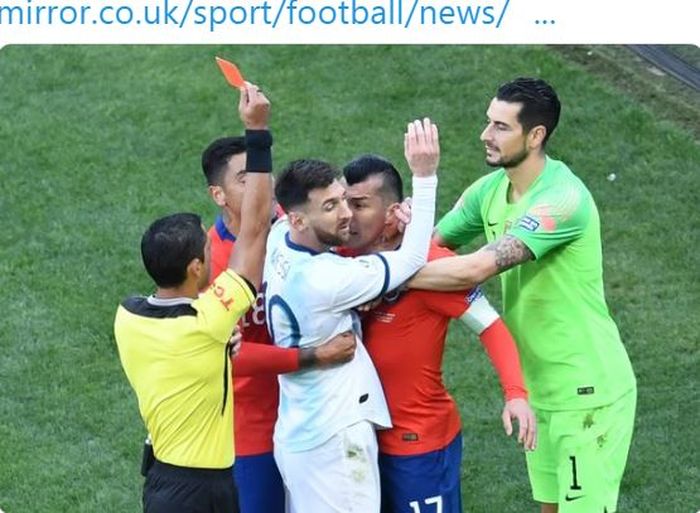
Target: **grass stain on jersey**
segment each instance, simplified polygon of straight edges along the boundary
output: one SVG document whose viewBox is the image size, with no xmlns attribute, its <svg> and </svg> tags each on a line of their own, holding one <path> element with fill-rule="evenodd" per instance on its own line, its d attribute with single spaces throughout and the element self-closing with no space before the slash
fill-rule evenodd
<svg viewBox="0 0 700 513">
<path fill-rule="evenodd" d="M 347 447 L 346 454 L 349 460 L 356 460 L 362 462 L 366 462 L 366 457 L 364 452 L 360 446 L 354 444 Z"/>
<path fill-rule="evenodd" d="M 352 480 L 359 483 L 365 481 L 367 477 L 367 457 L 361 447 L 353 444 L 347 447 L 346 451 L 346 455 L 350 463 L 357 468 L 352 468 L 351 475 Z"/>
<path fill-rule="evenodd" d="M 597 436 L 597 444 L 599 448 L 603 448 L 607 441 L 607 438 L 605 434 L 604 434 Z"/>
</svg>

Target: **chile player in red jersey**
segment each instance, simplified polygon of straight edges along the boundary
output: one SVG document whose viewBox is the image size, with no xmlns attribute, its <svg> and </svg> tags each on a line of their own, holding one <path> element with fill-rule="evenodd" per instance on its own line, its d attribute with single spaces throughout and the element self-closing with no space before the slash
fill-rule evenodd
<svg viewBox="0 0 700 513">
<path fill-rule="evenodd" d="M 453 293 L 412 291 L 387 297 L 366 315 L 363 321 L 364 342 L 382 380 L 394 428 L 378 432 L 380 469 L 382 484 L 382 513 L 416 513 L 425 512 L 461 513 L 460 470 L 462 448 L 461 425 L 457 406 L 443 384 L 441 368 L 446 333 L 450 319 L 459 318 L 478 334 L 498 374 L 506 401 L 503 413 L 503 424 L 508 435 L 512 432 L 511 418 L 518 419 L 518 440 L 531 450 L 535 442 L 534 416 L 528 404 L 516 346 L 504 323 L 477 287 L 473 290 Z M 400 245 L 402 238 L 394 213 L 403 199 L 401 178 L 395 168 L 383 158 L 367 155 L 354 160 L 344 168 L 349 205 L 353 213 L 348 251 L 363 253 L 394 249 Z M 432 245 L 428 260 L 452 255 L 449 250 Z"/>
<path fill-rule="evenodd" d="M 239 354 L 233 359 L 234 407 L 234 432 L 236 459 L 234 473 L 238 487 L 241 513 L 285 513 L 284 487 L 273 457 L 272 433 L 277 418 L 278 396 L 278 374 L 296 371 L 313 366 L 326 366 L 347 361 L 354 357 L 355 337 L 341 337 L 318 348 L 290 349 L 275 347 L 268 336 L 263 307 L 264 283 L 255 303 L 239 324 L 243 340 Z M 245 141 L 243 137 L 226 137 L 213 141 L 202 154 L 202 168 L 207 180 L 209 193 L 221 211 L 209 233 L 211 245 L 210 282 L 226 268 L 230 253 L 235 250 L 236 234 L 240 228 L 241 212 L 246 175 Z M 271 212 L 271 219 L 281 211 Z"/>
</svg>

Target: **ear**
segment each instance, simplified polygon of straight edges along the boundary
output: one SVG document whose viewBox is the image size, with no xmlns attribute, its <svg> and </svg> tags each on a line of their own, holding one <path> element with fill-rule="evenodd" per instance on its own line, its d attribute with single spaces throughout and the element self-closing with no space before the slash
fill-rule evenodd
<svg viewBox="0 0 700 513">
<path fill-rule="evenodd" d="M 385 215 L 385 225 L 394 224 L 398 223 L 398 219 L 396 215 L 397 210 L 400 208 L 400 204 L 398 202 L 394 202 L 387 207 Z"/>
<path fill-rule="evenodd" d="M 226 204 L 226 199 L 224 191 L 222 187 L 218 185 L 209 185 L 208 190 L 209 194 L 217 206 L 223 208 Z"/>
<path fill-rule="evenodd" d="M 190 280 L 194 282 L 199 283 L 202 273 L 205 272 L 205 267 L 203 262 L 198 258 L 193 258 L 189 263 L 186 269 L 186 280 Z"/>
<path fill-rule="evenodd" d="M 541 147 L 547 133 L 547 128 L 543 125 L 537 125 L 531 129 L 528 135 L 528 142 L 530 149 L 535 149 Z"/>
<path fill-rule="evenodd" d="M 386 210 L 385 217 L 383 235 L 387 238 L 391 238 L 396 235 L 399 230 L 400 221 L 396 214 L 396 213 L 400 208 L 400 204 L 396 202 L 390 205 Z"/>
<path fill-rule="evenodd" d="M 290 226 L 294 228 L 297 231 L 301 232 L 306 230 L 308 226 L 307 220 L 305 215 L 298 211 L 291 211 L 287 214 Z"/>
</svg>

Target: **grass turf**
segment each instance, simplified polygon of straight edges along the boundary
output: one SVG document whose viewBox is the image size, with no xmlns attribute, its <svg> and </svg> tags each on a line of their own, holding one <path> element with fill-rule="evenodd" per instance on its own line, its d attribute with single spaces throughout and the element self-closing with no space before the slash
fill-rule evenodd
<svg viewBox="0 0 700 513">
<path fill-rule="evenodd" d="M 637 426 L 620 500 L 620 512 L 690 512 L 700 505 L 697 445 L 699 306 L 698 255 L 695 248 L 700 230 L 698 198 L 700 151 L 691 131 L 618 89 L 597 72 L 567 59 L 566 54 L 547 47 L 415 46 L 210 47 L 14 46 L 0 51 L 0 178 L 2 318 L 0 331 L 0 507 L 6 511 L 135 512 L 140 510 L 140 450 L 144 432 L 134 399 L 119 364 L 111 328 L 116 304 L 128 294 L 150 292 L 150 282 L 141 267 L 137 245 L 142 231 L 155 217 L 178 210 L 196 211 L 212 221 L 216 210 L 208 201 L 199 165 L 200 151 L 215 137 L 240 131 L 234 92 L 228 90 L 213 61 L 214 54 L 233 59 L 248 78 L 261 84 L 273 102 L 276 166 L 296 157 L 321 157 L 340 164 L 363 152 L 380 152 L 401 165 L 403 124 L 417 116 L 430 115 L 440 124 L 442 155 L 439 213 L 445 212 L 465 187 L 486 170 L 479 135 L 489 100 L 498 84 L 521 74 L 543 76 L 556 86 L 565 107 L 560 127 L 550 143 L 550 154 L 566 161 L 594 192 L 602 216 L 607 297 L 637 372 L 639 385 Z M 522 453 L 500 432 L 500 399 L 497 382 L 477 341 L 458 327 L 451 328 L 444 375 L 463 412 L 465 447 L 462 479 L 465 510 L 474 513 L 533 511 Z M 494 281 L 487 289 L 495 300 L 499 294 Z"/>
</svg>

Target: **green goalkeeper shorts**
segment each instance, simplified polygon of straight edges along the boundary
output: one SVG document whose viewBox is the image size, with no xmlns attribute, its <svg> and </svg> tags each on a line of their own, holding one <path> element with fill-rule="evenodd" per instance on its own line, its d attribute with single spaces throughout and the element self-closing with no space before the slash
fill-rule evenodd
<svg viewBox="0 0 700 513">
<path fill-rule="evenodd" d="M 625 467 L 633 431 L 636 402 L 636 390 L 632 390 L 611 404 L 590 410 L 554 411 L 535 410 L 538 426 L 538 437 L 536 450 L 527 453 L 527 465 L 534 499 L 539 502 L 559 504 L 559 513 L 612 513 L 616 511 L 620 484 Z"/>
</svg>

